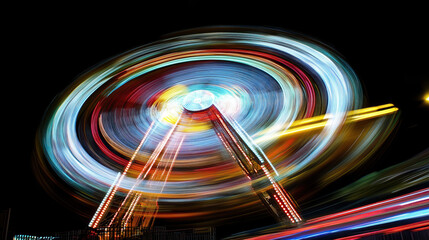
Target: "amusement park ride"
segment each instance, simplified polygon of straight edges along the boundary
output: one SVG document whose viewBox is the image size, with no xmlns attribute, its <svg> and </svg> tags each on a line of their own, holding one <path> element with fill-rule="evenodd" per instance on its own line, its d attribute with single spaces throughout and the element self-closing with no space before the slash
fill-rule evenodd
<svg viewBox="0 0 429 240">
<path fill-rule="evenodd" d="M 208 209 L 212 200 L 219 204 L 240 204 L 248 200 L 240 197 L 254 195 L 256 200 L 248 205 L 259 201 L 284 229 L 308 229 L 312 230 L 313 219 L 304 220 L 299 206 L 290 193 L 291 191 L 300 203 L 301 199 L 293 187 L 312 178 L 314 173 L 327 182 L 320 189 L 332 183 L 364 161 L 381 145 L 395 125 L 396 117 L 380 118 L 387 115 L 394 115 L 399 110 L 392 104 L 362 108 L 363 98 L 362 89 L 356 76 L 347 64 L 333 53 L 314 43 L 289 34 L 254 31 L 247 29 L 213 30 L 175 37 L 135 49 L 108 61 L 82 77 L 54 109 L 51 118 L 47 122 L 41 144 L 52 166 L 61 177 L 98 205 L 97 197 L 102 199 L 87 226 L 99 234 L 106 228 L 115 235 L 103 235 L 109 238 L 122 238 L 121 234 L 130 228 L 152 229 L 157 218 L 203 217 L 212 218 L 217 209 Z M 217 161 L 213 179 L 204 175 L 204 170 L 212 167 L 207 159 Z M 241 201 L 224 201 L 223 194 L 230 194 Z M 350 124 L 368 119 L 377 119 L 374 124 Z M 321 225 L 319 229 L 344 223 L 339 220 L 331 225 Z M 189 209 L 178 209 L 185 204 L 192 205 Z M 247 205 L 241 204 L 237 209 L 241 212 Z M 223 172 L 225 165 L 233 170 Z M 221 212 L 228 214 L 231 207 Z M 196 164 L 189 168 L 188 163 Z"/>
</svg>

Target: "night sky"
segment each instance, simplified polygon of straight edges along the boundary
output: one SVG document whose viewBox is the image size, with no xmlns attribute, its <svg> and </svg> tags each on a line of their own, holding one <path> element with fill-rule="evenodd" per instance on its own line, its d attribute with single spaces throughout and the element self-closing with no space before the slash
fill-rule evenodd
<svg viewBox="0 0 429 240">
<path fill-rule="evenodd" d="M 427 33 L 429 22 L 421 6 L 374 6 L 370 5 L 328 6 L 322 5 L 310 7 L 309 3 L 290 7 L 283 3 L 281 7 L 265 1 L 253 6 L 248 3 L 236 4 L 214 1 L 202 5 L 196 1 L 188 1 L 172 5 L 165 2 L 152 6 L 114 5 L 109 6 L 65 5 L 13 5 L 3 10 L 14 14 L 3 21 L 2 38 L 5 42 L 3 46 L 2 91 L 2 118 L 3 136 L 1 174 L 2 193 L 0 209 L 12 208 L 11 229 L 13 233 L 62 231 L 87 227 L 89 220 L 78 215 L 48 195 L 36 180 L 32 167 L 36 131 L 50 102 L 79 75 L 106 59 L 136 47 L 162 38 L 165 34 L 190 28 L 217 25 L 241 25 L 270 27 L 300 33 L 320 41 L 337 51 L 354 70 L 361 81 L 366 95 L 366 106 L 394 103 L 401 111 L 400 123 L 389 143 L 373 160 L 378 162 L 372 167 L 377 170 L 411 157 L 429 147 L 429 104 L 424 104 L 423 97 L 429 90 L 429 37 Z"/>
</svg>

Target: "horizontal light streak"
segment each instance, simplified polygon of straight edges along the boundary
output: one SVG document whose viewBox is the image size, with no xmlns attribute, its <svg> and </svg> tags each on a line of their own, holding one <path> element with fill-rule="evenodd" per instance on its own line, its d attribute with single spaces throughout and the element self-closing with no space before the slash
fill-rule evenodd
<svg viewBox="0 0 429 240">
<path fill-rule="evenodd" d="M 322 115 L 302 120 L 298 120 L 293 123 L 287 130 L 265 136 L 256 137 L 254 140 L 256 143 L 260 143 L 271 140 L 305 132 L 315 130 L 321 129 L 327 125 L 329 120 L 334 116 L 330 115 Z M 345 122 L 348 123 L 364 120 L 370 119 L 387 115 L 397 112 L 399 109 L 391 104 L 386 104 L 375 107 L 371 107 L 352 111 L 348 112 Z M 257 135 L 261 135 L 268 130 L 265 130 Z"/>
</svg>

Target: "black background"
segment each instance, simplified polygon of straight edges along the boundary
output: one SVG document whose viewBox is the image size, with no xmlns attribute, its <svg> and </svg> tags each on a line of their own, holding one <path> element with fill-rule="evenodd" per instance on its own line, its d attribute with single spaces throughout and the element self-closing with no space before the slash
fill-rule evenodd
<svg viewBox="0 0 429 240">
<path fill-rule="evenodd" d="M 106 59 L 138 46 L 160 39 L 165 34 L 190 28 L 217 25 L 238 25 L 272 27 L 301 33 L 324 43 L 336 50 L 352 67 L 361 81 L 367 95 L 366 106 L 372 106 L 391 102 L 401 109 L 401 120 L 391 144 L 375 160 L 374 170 L 409 158 L 428 147 L 429 139 L 428 117 L 429 107 L 423 100 L 424 93 L 429 93 L 428 20 L 423 6 L 397 4 L 379 5 L 359 3 L 340 5 L 302 3 L 293 5 L 282 1 L 277 2 L 261 1 L 254 3 L 249 2 L 209 1 L 202 3 L 195 1 L 169 3 L 161 1 L 151 5 L 118 4 L 109 1 L 99 5 L 77 4 L 61 4 L 17 3 L 4 8 L 2 35 L 2 115 L 1 194 L 1 209 L 12 208 L 11 233 L 62 231 L 87 227 L 89 220 L 78 215 L 72 209 L 64 207 L 45 192 L 35 178 L 31 164 L 36 131 L 50 102 L 80 74 Z"/>
</svg>

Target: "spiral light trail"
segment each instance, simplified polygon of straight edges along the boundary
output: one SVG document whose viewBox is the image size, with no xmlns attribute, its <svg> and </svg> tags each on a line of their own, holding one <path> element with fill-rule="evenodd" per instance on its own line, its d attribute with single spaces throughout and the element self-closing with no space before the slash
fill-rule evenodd
<svg viewBox="0 0 429 240">
<path fill-rule="evenodd" d="M 72 194 L 86 203 L 95 207 L 109 194 L 131 199 L 142 196 L 158 206 L 157 218 L 196 218 L 211 221 L 232 217 L 230 213 L 252 214 L 261 210 L 250 188 L 251 182 L 259 179 L 249 180 L 225 148 L 210 124 L 203 121 L 187 122 L 179 121 L 183 110 L 182 104 L 187 93 L 202 90 L 211 92 L 220 111 L 238 124 L 265 153 L 276 171 L 275 181 L 288 187 L 297 201 L 305 201 L 323 188 L 364 163 L 386 139 L 395 124 L 395 107 L 388 105 L 372 108 L 363 108 L 363 93 L 357 77 L 348 65 L 332 51 L 312 40 L 287 33 L 256 29 L 233 28 L 229 29 L 209 28 L 170 38 L 140 47 L 110 59 L 84 74 L 57 99 L 46 116 L 39 139 L 39 150 L 56 174 L 74 190 Z M 306 190 L 305 184 L 311 178 L 321 183 Z M 156 157 L 165 156 L 165 162 L 151 162 L 155 153 Z M 43 174 L 49 175 L 47 164 L 41 163 Z M 166 174 L 161 178 L 153 177 L 155 172 Z M 130 206 L 119 201 L 114 207 Z M 166 140 L 173 128 L 177 134 Z M 137 205 L 136 211 L 145 211 Z M 141 183 L 136 185 L 136 179 L 140 179 Z"/>
</svg>

